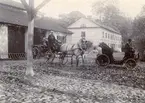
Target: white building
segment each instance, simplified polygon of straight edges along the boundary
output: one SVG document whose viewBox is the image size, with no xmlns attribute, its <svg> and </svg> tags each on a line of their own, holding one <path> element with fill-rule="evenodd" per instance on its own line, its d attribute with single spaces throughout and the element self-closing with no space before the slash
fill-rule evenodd
<svg viewBox="0 0 145 103">
<path fill-rule="evenodd" d="M 72 37 L 72 41 L 70 42 L 74 43 L 78 42 L 81 37 L 81 35 L 82 33 L 86 35 L 86 39 L 89 40 L 90 40 L 96 45 L 97 45 L 101 42 L 104 42 L 111 47 L 112 47 L 117 51 L 121 51 L 122 37 L 119 32 L 109 27 L 102 25 L 91 20 L 86 18 L 81 18 L 75 22 L 68 27 L 68 30 L 73 32 Z"/>
</svg>

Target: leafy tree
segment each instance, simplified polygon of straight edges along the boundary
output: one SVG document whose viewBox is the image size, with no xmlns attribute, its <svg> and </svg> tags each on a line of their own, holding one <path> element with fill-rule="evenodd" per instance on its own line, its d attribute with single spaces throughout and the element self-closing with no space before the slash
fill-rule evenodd
<svg viewBox="0 0 145 103">
<path fill-rule="evenodd" d="M 115 11 L 117 7 L 116 7 L 118 0 L 113 1 L 115 0 L 103 0 L 95 2 L 92 6 L 92 11 L 95 15 L 99 17 L 100 20 L 104 20 L 102 19 L 106 18 L 105 13 L 108 7 L 110 8 L 111 7 L 116 8 L 114 9 Z M 111 5 L 111 6 L 110 7 L 110 5 Z M 113 10 L 113 9 L 112 8 L 112 10 Z"/>
<path fill-rule="evenodd" d="M 123 41 L 126 42 L 126 41 L 131 34 L 132 32 L 132 21 L 131 19 L 124 16 L 124 15 L 115 5 L 111 4 L 107 5 L 108 4 L 104 5 L 106 4 L 99 6 L 97 6 L 101 4 L 101 1 L 98 1 L 100 2 L 95 3 L 92 8 L 93 12 L 96 16 L 99 16 L 100 21 L 105 24 L 115 29 L 120 31 L 120 32 L 123 37 Z"/>
<path fill-rule="evenodd" d="M 61 25 L 65 27 L 69 26 L 71 24 L 77 20 L 82 17 L 85 17 L 85 15 L 78 11 L 73 11 L 67 14 L 60 14 L 59 16 L 59 20 L 58 20 Z"/>
<path fill-rule="evenodd" d="M 136 46 L 140 54 L 141 60 L 143 60 L 144 62 L 145 58 L 144 52 L 145 50 L 145 16 L 140 16 L 136 17 L 136 18 L 133 23 L 133 30 L 132 37 L 134 38 Z"/>
</svg>

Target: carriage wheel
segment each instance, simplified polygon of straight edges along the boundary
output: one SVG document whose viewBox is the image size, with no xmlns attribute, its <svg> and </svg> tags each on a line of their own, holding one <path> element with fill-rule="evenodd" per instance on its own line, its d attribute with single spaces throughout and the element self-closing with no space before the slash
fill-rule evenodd
<svg viewBox="0 0 145 103">
<path fill-rule="evenodd" d="M 65 65 L 68 61 L 68 57 L 65 56 L 67 55 L 61 54 L 60 55 L 59 59 L 61 64 Z"/>
<path fill-rule="evenodd" d="M 135 60 L 139 60 L 140 56 L 138 52 L 135 56 Z"/>
<path fill-rule="evenodd" d="M 66 58 L 65 56 L 63 60 L 62 61 L 63 66 L 64 65 L 67 64 L 68 60 L 67 56 Z"/>
<path fill-rule="evenodd" d="M 129 59 L 125 61 L 125 67 L 128 69 L 132 69 L 136 67 L 136 65 L 137 65 L 135 60 L 133 59 Z"/>
<path fill-rule="evenodd" d="M 40 58 L 40 55 L 38 47 L 34 47 L 32 50 L 33 56 L 35 59 Z"/>
<path fill-rule="evenodd" d="M 106 65 L 110 64 L 110 60 L 108 56 L 104 54 L 100 55 L 96 58 L 96 64 L 98 64 L 100 66 L 108 66 Z"/>
<path fill-rule="evenodd" d="M 46 62 L 48 62 L 52 63 L 54 61 L 55 57 L 55 53 L 49 52 L 47 52 L 47 58 L 46 56 L 47 60 Z"/>
</svg>

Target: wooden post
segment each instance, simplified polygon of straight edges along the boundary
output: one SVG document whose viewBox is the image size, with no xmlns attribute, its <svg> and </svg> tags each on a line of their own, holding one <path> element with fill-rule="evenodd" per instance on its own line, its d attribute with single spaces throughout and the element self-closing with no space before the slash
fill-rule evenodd
<svg viewBox="0 0 145 103">
<path fill-rule="evenodd" d="M 34 22 L 35 16 L 36 16 L 38 11 L 45 5 L 50 1 L 52 0 L 45 0 L 39 5 L 34 9 L 34 0 L 29 0 L 29 6 L 26 1 L 27 0 L 21 0 L 21 1 L 25 8 L 27 12 L 29 21 L 28 26 L 28 30 L 26 34 L 25 35 L 25 51 L 27 54 L 27 64 L 26 75 L 34 76 L 33 65 L 33 56 L 32 51 L 34 32 Z"/>
<path fill-rule="evenodd" d="M 33 59 L 32 48 L 33 44 L 34 30 L 34 0 L 29 0 L 29 5 L 30 9 L 28 13 L 29 22 L 28 25 L 28 32 L 26 34 L 26 43 L 25 47 L 26 45 L 27 55 L 27 64 L 26 75 L 34 76 L 32 75 L 34 75 L 33 66 Z"/>
</svg>

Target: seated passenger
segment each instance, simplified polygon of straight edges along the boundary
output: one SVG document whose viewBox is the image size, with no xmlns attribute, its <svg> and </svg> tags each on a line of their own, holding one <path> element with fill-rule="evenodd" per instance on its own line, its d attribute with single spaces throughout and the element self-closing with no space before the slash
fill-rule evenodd
<svg viewBox="0 0 145 103">
<path fill-rule="evenodd" d="M 77 44 L 78 44 L 78 46 L 83 53 L 85 52 L 86 46 L 86 41 L 85 34 L 83 34 L 82 33 L 81 38 Z"/>
<path fill-rule="evenodd" d="M 56 41 L 54 34 L 53 36 L 53 32 L 52 31 L 48 37 L 48 46 L 49 50 L 51 50 L 53 52 L 59 52 L 60 51 L 61 41 L 60 43 L 57 39 Z"/>
<path fill-rule="evenodd" d="M 128 39 L 128 41 L 125 45 L 124 51 L 125 53 L 124 60 L 126 60 L 133 57 L 134 51 L 132 45 L 132 40 L 130 39 Z"/>
</svg>

